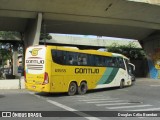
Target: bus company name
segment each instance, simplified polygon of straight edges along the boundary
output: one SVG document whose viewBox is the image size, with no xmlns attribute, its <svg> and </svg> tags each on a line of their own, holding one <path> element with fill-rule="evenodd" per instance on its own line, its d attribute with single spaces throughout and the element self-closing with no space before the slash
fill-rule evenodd
<svg viewBox="0 0 160 120">
<path fill-rule="evenodd" d="M 39 64 L 44 64 L 44 60 L 26 60 L 26 63 L 30 63 Z"/>
<path fill-rule="evenodd" d="M 75 73 L 78 74 L 98 74 L 99 73 L 99 69 L 85 68 L 75 68 Z"/>
</svg>

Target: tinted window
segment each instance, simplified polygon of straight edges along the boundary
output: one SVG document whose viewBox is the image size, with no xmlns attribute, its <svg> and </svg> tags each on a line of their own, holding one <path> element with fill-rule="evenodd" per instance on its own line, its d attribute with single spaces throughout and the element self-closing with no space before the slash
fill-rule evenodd
<svg viewBox="0 0 160 120">
<path fill-rule="evenodd" d="M 117 58 L 118 66 L 119 67 L 125 69 L 125 65 L 123 59 L 124 58 Z"/>
<path fill-rule="evenodd" d="M 52 50 L 52 57 L 53 61 L 59 64 L 66 64 L 66 56 L 65 51 L 58 51 Z"/>
<path fill-rule="evenodd" d="M 123 58 L 109 57 L 102 56 L 98 55 L 94 55 L 82 53 L 73 52 L 57 50 L 52 50 L 52 57 L 54 62 L 60 64 L 65 65 L 69 65 L 86 66 L 91 66 L 108 67 L 120 67 L 124 69 L 125 69 L 125 64 L 124 66 Z"/>
</svg>

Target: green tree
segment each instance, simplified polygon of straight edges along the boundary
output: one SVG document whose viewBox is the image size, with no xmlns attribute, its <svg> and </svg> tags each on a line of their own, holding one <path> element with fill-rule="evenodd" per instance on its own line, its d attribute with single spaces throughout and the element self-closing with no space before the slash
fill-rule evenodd
<svg viewBox="0 0 160 120">
<path fill-rule="evenodd" d="M 0 43 L 0 56 L 1 62 L 0 66 L 3 67 L 8 59 L 10 61 L 12 62 L 12 49 L 13 45 L 8 43 Z"/>
<path fill-rule="evenodd" d="M 40 36 L 40 40 L 44 40 L 44 39 L 48 40 L 52 39 L 52 36 L 48 33 L 41 33 Z"/>
<path fill-rule="evenodd" d="M 136 48 L 136 45 L 132 42 L 127 45 L 120 45 L 116 43 L 113 43 L 111 46 L 107 47 L 107 50 L 110 52 L 118 53 L 122 54 L 131 59 L 145 59 L 146 58 L 146 54 L 145 54 L 144 50 L 140 49 L 141 48 Z"/>
<path fill-rule="evenodd" d="M 2 42 L 4 43 L 0 43 L 0 68 L 4 68 L 4 65 L 6 65 L 6 61 L 9 60 L 11 69 L 12 72 L 13 70 L 13 59 L 12 58 L 15 47 L 17 49 L 19 54 L 23 54 L 23 49 L 22 44 L 18 43 L 6 43 Z"/>
<path fill-rule="evenodd" d="M 0 31 L 0 38 L 4 40 L 14 40 L 19 39 L 17 38 L 21 35 L 20 34 L 19 32 L 9 31 Z"/>
</svg>

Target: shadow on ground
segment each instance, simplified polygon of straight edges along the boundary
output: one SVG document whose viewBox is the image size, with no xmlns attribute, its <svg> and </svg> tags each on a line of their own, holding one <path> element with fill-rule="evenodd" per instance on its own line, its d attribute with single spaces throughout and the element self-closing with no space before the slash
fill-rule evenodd
<svg viewBox="0 0 160 120">
<path fill-rule="evenodd" d="M 35 93 L 36 95 L 48 97 L 61 97 L 68 96 L 68 94 L 66 93 L 46 93 L 40 92 L 42 93 Z M 106 88 L 100 89 L 90 90 L 89 89 L 85 95 L 90 94 L 98 93 L 99 92 L 110 91 L 117 90 L 120 88 L 118 87 L 114 87 L 112 88 Z M 75 96 L 78 95 L 77 93 Z M 125 88 L 124 87 L 124 89 L 125 89 Z M 83 95 L 82 94 L 82 96 L 83 96 Z"/>
<path fill-rule="evenodd" d="M 0 98 L 6 97 L 4 95 L 0 95 Z"/>
</svg>

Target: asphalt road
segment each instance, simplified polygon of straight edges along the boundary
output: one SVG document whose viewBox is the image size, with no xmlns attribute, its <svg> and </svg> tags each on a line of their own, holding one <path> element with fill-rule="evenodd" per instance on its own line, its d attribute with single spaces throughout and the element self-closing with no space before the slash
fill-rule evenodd
<svg viewBox="0 0 160 120">
<path fill-rule="evenodd" d="M 38 119 L 67 120 L 72 120 L 70 119 L 79 120 L 98 120 L 102 119 L 105 120 L 109 119 L 114 120 L 125 119 L 138 120 L 145 119 L 149 120 L 154 119 L 152 120 L 160 119 L 157 117 L 147 117 L 141 116 L 141 111 L 147 111 L 155 113 L 154 111 L 160 111 L 160 80 L 141 79 L 137 79 L 135 85 L 121 89 L 115 88 L 109 89 L 105 89 L 89 91 L 87 94 L 83 95 L 68 96 L 66 93 L 60 94 L 54 94 L 36 93 L 25 90 L 0 90 L 0 111 L 2 112 L 9 111 L 7 112 L 14 111 L 20 114 L 20 118 L 23 112 L 24 117 L 27 113 L 25 115 L 25 111 L 32 112 L 39 112 L 40 114 L 37 114 L 37 116 L 41 114 L 44 117 Z M 123 116 L 127 114 L 129 116 L 131 111 L 132 116 L 134 112 L 139 113 L 135 117 L 118 117 L 115 115 Z M 55 117 L 48 117 L 44 118 L 45 114 L 46 115 Z M 53 111 L 51 112 L 43 112 L 41 111 Z M 107 117 L 110 115 L 116 117 Z M 143 113 L 147 115 L 147 112 Z M 8 119 L 7 117 L 2 119 Z M 16 117 L 11 119 L 17 119 Z M 27 119 L 26 117 L 22 119 Z M 14 117 L 18 114 L 15 114 Z"/>
</svg>

